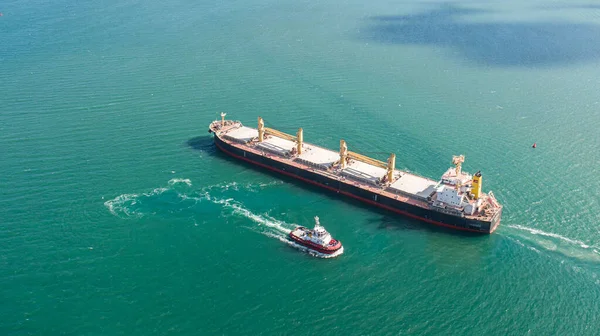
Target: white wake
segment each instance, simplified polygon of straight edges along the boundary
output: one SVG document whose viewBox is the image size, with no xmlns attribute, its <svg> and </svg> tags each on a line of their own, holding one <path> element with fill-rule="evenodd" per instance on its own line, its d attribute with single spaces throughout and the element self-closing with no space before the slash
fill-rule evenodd
<svg viewBox="0 0 600 336">
<path fill-rule="evenodd" d="M 168 181 L 168 187 L 156 188 L 150 192 L 139 194 L 135 193 L 123 194 L 104 202 L 105 207 L 115 216 L 122 218 L 141 218 L 147 215 L 155 214 L 157 212 L 145 212 L 136 205 L 161 197 L 167 197 L 166 193 L 176 196 L 183 204 L 179 206 L 191 203 L 186 209 L 204 202 L 208 202 L 221 206 L 225 216 L 235 216 L 247 219 L 255 225 L 248 228 L 267 237 L 273 238 L 316 257 L 323 258 L 331 258 L 343 254 L 343 248 L 331 255 L 324 254 L 311 250 L 288 239 L 288 234 L 298 225 L 273 218 L 266 213 L 258 214 L 245 207 L 242 203 L 231 197 L 221 197 L 226 192 L 237 191 L 258 192 L 271 186 L 282 184 L 284 182 L 276 181 L 268 183 L 250 184 L 240 184 L 236 182 L 222 183 L 204 187 L 199 190 L 192 190 L 192 180 L 183 178 L 174 178 Z M 171 203 L 175 205 L 180 203 Z"/>
<path fill-rule="evenodd" d="M 547 251 L 559 254 L 563 256 L 585 262 L 600 263 L 600 247 L 593 244 L 584 242 L 580 240 L 569 238 L 555 233 L 547 232 L 539 229 L 531 228 L 520 225 L 507 225 L 508 228 L 514 229 L 517 234 L 512 237 L 518 244 L 526 247 L 531 250 L 538 252 L 543 251 Z"/>
</svg>

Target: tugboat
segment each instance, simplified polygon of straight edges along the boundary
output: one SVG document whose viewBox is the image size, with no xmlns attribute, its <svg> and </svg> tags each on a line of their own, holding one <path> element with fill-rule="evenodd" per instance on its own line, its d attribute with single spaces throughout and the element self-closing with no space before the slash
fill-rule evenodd
<svg viewBox="0 0 600 336">
<path fill-rule="evenodd" d="M 326 231 L 324 227 L 320 225 L 319 217 L 315 215 L 315 225 L 313 231 L 300 225 L 289 233 L 289 238 L 295 242 L 311 250 L 325 254 L 333 254 L 342 248 L 341 242 L 332 238 L 331 234 Z"/>
</svg>

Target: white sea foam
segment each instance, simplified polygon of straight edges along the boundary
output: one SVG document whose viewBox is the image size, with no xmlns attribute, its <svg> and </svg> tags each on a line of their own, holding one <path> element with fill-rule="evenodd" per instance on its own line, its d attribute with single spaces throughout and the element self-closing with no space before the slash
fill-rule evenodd
<svg viewBox="0 0 600 336">
<path fill-rule="evenodd" d="M 248 219 L 255 224 L 251 230 L 280 241 L 316 257 L 323 258 L 330 258 L 335 257 L 343 253 L 343 248 L 333 254 L 329 255 L 316 252 L 289 240 L 287 236 L 296 225 L 272 217 L 265 213 L 261 214 L 254 213 L 232 197 L 222 197 L 220 193 L 231 191 L 246 191 L 257 192 L 271 186 L 284 184 L 280 181 L 255 184 L 250 183 L 242 185 L 236 182 L 226 182 L 204 187 L 197 191 L 183 191 L 174 185 L 183 184 L 192 187 L 191 179 L 175 178 L 168 181 L 168 187 L 156 188 L 149 192 L 141 194 L 123 194 L 103 203 L 113 215 L 123 218 L 133 217 L 140 218 L 148 214 L 136 209 L 136 204 L 143 203 L 146 199 L 159 196 L 168 191 L 174 191 L 182 201 L 191 200 L 196 202 L 185 208 L 190 208 L 199 202 L 207 201 L 222 206 L 226 216 L 236 216 Z M 198 225 L 195 219 L 193 224 Z"/>
<path fill-rule="evenodd" d="M 546 232 L 541 230 L 522 226 L 520 225 L 506 225 L 509 227 L 521 230 L 527 231 L 532 234 L 534 235 L 538 235 L 550 237 L 558 239 L 569 243 L 578 245 L 583 248 L 587 249 L 591 247 L 587 244 L 581 241 L 562 236 L 558 234 Z"/>
<path fill-rule="evenodd" d="M 249 219 L 256 223 L 259 226 L 263 226 L 274 230 L 284 234 L 289 234 L 294 225 L 273 218 L 265 214 L 263 215 L 259 215 L 254 213 L 232 198 L 225 199 L 211 196 L 208 192 L 203 198 L 216 204 L 223 205 L 227 209 L 231 210 L 232 214 L 244 217 Z"/>
<path fill-rule="evenodd" d="M 110 200 L 103 202 L 112 215 L 122 218 L 135 217 L 140 218 L 147 214 L 142 212 L 135 207 L 139 202 L 151 197 L 158 196 L 163 193 L 172 190 L 176 192 L 178 197 L 183 201 L 190 199 L 198 202 L 204 199 L 211 200 L 216 203 L 227 205 L 234 206 L 230 199 L 218 199 L 211 195 L 211 193 L 217 193 L 228 191 L 238 191 L 240 190 L 257 192 L 273 185 L 281 184 L 283 182 L 277 181 L 266 183 L 253 184 L 249 183 L 242 186 L 236 182 L 225 182 L 204 187 L 198 191 L 192 192 L 185 192 L 175 186 L 183 184 L 191 188 L 192 180 L 185 178 L 173 178 L 168 181 L 168 187 L 164 187 L 156 188 L 149 192 L 141 194 L 133 193 L 122 194 Z"/>
<path fill-rule="evenodd" d="M 266 229 L 262 231 L 251 229 L 268 237 L 273 238 L 309 254 L 315 257 L 324 258 L 332 258 L 343 254 L 343 247 L 339 250 L 332 254 L 325 254 L 311 250 L 288 239 L 287 236 L 296 225 L 278 220 L 265 214 L 261 215 L 254 213 L 232 198 L 226 199 L 217 198 L 207 194 L 205 199 L 217 204 L 220 204 L 231 210 L 233 215 L 241 216 L 250 219 L 260 227 L 265 228 Z"/>
<path fill-rule="evenodd" d="M 250 191 L 257 192 L 265 188 L 272 186 L 278 185 L 282 185 L 284 183 L 281 181 L 276 181 L 278 180 L 266 183 L 261 183 L 255 184 L 249 183 L 245 185 L 245 188 L 249 190 Z"/>
<path fill-rule="evenodd" d="M 184 183 L 189 186 L 192 186 L 191 180 L 190 179 L 174 178 L 168 181 L 169 186 L 170 185 L 172 185 L 180 183 Z"/>
<path fill-rule="evenodd" d="M 137 198 L 139 196 L 136 194 L 123 194 L 118 196 L 111 200 L 105 201 L 104 204 L 109 210 L 112 214 L 120 218 L 119 213 L 120 212 L 124 212 L 123 209 L 123 204 L 132 200 L 133 199 Z"/>
<path fill-rule="evenodd" d="M 526 247 L 519 239 L 511 237 L 509 237 L 507 238 L 513 241 L 522 247 Z"/>
<path fill-rule="evenodd" d="M 154 188 L 151 192 L 145 193 L 141 195 L 137 194 L 123 194 L 118 196 L 111 200 L 104 202 L 104 204 L 109 210 L 112 214 L 118 217 L 123 218 L 120 214 L 122 214 L 126 217 L 133 217 L 140 218 L 144 216 L 144 214 L 131 208 L 132 205 L 136 205 L 141 197 L 145 198 L 150 197 L 161 194 L 170 189 L 167 188 Z"/>
<path fill-rule="evenodd" d="M 588 262 L 600 263 L 600 255 L 597 247 L 579 240 L 570 238 L 554 233 L 544 231 L 519 225 L 507 225 L 507 227 L 518 230 L 518 239 L 514 238 L 518 244 L 524 246 L 529 249 L 536 252 L 546 251 L 559 254 L 565 257 L 581 261 Z M 526 244 L 521 243 L 525 240 Z"/>
<path fill-rule="evenodd" d="M 289 234 L 291 232 L 291 228 L 285 228 L 290 226 L 290 224 L 271 218 L 267 216 L 259 215 L 253 213 L 247 209 L 244 208 L 238 204 L 233 204 L 232 207 L 234 210 L 233 212 L 236 214 L 241 215 L 250 219 L 257 223 L 259 225 L 263 225 L 269 227 L 278 231 L 285 234 Z"/>
</svg>

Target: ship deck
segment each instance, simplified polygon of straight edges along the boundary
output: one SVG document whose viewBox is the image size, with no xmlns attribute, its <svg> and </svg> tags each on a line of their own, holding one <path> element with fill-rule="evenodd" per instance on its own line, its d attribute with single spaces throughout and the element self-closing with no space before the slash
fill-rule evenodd
<svg viewBox="0 0 600 336">
<path fill-rule="evenodd" d="M 438 182 L 404 171 L 396 169 L 394 175 L 399 176 L 388 188 L 376 184 L 386 173 L 385 169 L 360 161 L 352 160 L 344 170 L 329 170 L 339 158 L 339 153 L 304 142 L 302 155 L 291 156 L 292 150 L 295 146 L 295 142 L 270 135 L 261 143 L 251 141 L 259 135 L 256 129 L 237 125 L 231 125 L 220 129 L 218 135 L 226 142 L 233 146 L 301 169 L 308 170 L 329 178 L 353 185 L 371 192 L 417 206 L 428 209 L 429 205 L 426 199 L 433 191 Z M 465 215 L 465 218 L 484 220 L 490 220 L 494 215 L 482 216 L 473 216 Z"/>
<path fill-rule="evenodd" d="M 294 142 L 271 135 L 270 135 L 265 138 L 263 142 L 257 143 L 256 142 L 255 146 L 271 153 L 283 156 L 289 155 L 295 146 Z"/>
<path fill-rule="evenodd" d="M 240 128 L 233 129 L 228 132 L 223 136 L 225 139 L 234 141 L 239 143 L 243 143 L 243 144 L 247 143 L 258 136 L 258 130 L 244 126 L 238 127 Z"/>
<path fill-rule="evenodd" d="M 342 169 L 340 173 L 343 176 L 359 181 L 376 185 L 386 173 L 386 169 L 381 168 L 370 164 L 359 161 L 351 161 L 346 168 Z"/>
<path fill-rule="evenodd" d="M 415 196 L 420 198 L 425 199 L 433 193 L 438 182 L 408 173 L 404 173 L 402 176 L 390 185 L 389 189 L 395 192 L 404 193 Z"/>
<path fill-rule="evenodd" d="M 303 152 L 294 160 L 296 161 L 315 168 L 327 169 L 333 166 L 333 165 L 339 158 L 338 153 L 333 151 L 329 150 L 316 146 L 304 143 L 303 148 Z"/>
</svg>

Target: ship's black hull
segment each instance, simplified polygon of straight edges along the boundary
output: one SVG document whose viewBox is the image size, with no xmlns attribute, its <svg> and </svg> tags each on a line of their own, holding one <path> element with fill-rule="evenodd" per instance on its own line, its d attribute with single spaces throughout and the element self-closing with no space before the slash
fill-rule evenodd
<svg viewBox="0 0 600 336">
<path fill-rule="evenodd" d="M 459 230 L 481 233 L 492 233 L 500 222 L 501 212 L 491 221 L 482 221 L 455 216 L 406 203 L 396 199 L 376 194 L 369 190 L 363 189 L 354 185 L 333 179 L 308 170 L 303 169 L 281 162 L 272 159 L 268 157 L 249 152 L 231 145 L 221 139 L 215 134 L 214 139 L 216 146 L 223 152 L 235 158 L 251 163 L 255 165 L 329 190 L 335 193 L 344 195 L 381 208 L 413 218 L 432 224 Z"/>
</svg>

